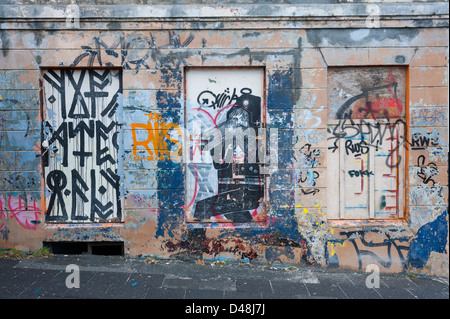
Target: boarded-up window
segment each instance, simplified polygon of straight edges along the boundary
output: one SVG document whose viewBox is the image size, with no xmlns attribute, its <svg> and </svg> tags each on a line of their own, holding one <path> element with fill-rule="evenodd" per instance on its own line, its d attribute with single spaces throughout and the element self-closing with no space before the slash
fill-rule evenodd
<svg viewBox="0 0 450 319">
<path fill-rule="evenodd" d="M 261 170 L 261 148 L 263 141 L 262 130 L 265 117 L 264 110 L 264 70 L 260 68 L 191 68 L 186 71 L 186 117 L 188 141 L 185 153 L 186 173 L 186 204 L 187 222 L 248 222 L 265 220 L 265 177 Z"/>
<path fill-rule="evenodd" d="M 383 219 L 402 218 L 404 207 L 405 156 L 404 152 L 405 134 L 405 79 L 406 73 L 404 68 L 373 67 L 367 68 L 356 67 L 352 68 L 330 68 L 328 75 L 329 109 L 328 118 L 328 208 L 328 219 Z"/>
<path fill-rule="evenodd" d="M 120 180 L 121 161 L 118 153 L 121 142 L 119 118 L 119 101 L 122 91 L 122 70 L 104 69 L 55 69 L 45 71 L 43 75 L 43 118 L 42 149 L 45 183 L 44 193 L 47 212 L 46 222 L 92 222 L 121 221 Z"/>
</svg>

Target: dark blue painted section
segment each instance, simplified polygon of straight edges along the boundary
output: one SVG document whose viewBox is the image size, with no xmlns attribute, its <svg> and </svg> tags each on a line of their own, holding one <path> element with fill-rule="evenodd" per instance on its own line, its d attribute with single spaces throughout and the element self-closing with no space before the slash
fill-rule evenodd
<svg viewBox="0 0 450 319">
<path fill-rule="evenodd" d="M 274 128 L 278 128 L 278 169 L 288 168 L 292 168 L 294 156 L 293 145 L 294 135 L 294 131 L 289 129 L 290 127 L 292 114 L 294 103 L 292 96 L 292 91 L 282 88 L 289 88 L 293 86 L 293 70 L 277 70 L 268 75 L 268 82 L 267 111 L 271 121 L 268 125 L 270 135 L 270 129 Z M 285 191 L 279 191 L 279 189 L 284 189 L 288 186 L 282 180 L 278 180 L 279 185 L 271 185 L 269 191 L 270 205 L 271 209 L 275 210 L 284 209 L 289 211 L 289 216 L 294 216 L 295 197 L 294 190 L 294 183 L 290 184 L 290 189 Z M 291 225 L 293 228 L 286 230 L 288 234 L 292 235 L 298 233 L 297 223 L 296 222 Z M 279 227 L 283 227 L 282 225 L 278 225 Z M 285 121 L 280 121 L 281 118 Z"/>
<path fill-rule="evenodd" d="M 297 221 L 294 215 L 294 183 L 286 183 L 286 176 L 282 176 L 277 172 L 275 172 L 268 193 L 269 200 L 268 207 L 268 223 L 267 227 L 252 227 L 251 222 L 248 228 L 228 228 L 226 232 L 222 232 L 218 239 L 228 239 L 232 237 L 238 237 L 253 240 L 255 244 L 264 236 L 276 239 L 284 239 L 298 247 L 303 239 L 299 234 Z M 282 70 L 280 71 L 275 71 L 268 76 L 268 82 L 267 110 L 270 116 L 276 113 L 281 114 L 286 118 L 290 118 L 292 112 L 293 104 L 291 96 L 292 90 L 284 90 L 283 87 L 291 87 L 292 70 Z M 271 128 L 279 128 L 278 145 L 279 145 L 278 156 L 279 168 L 286 167 L 292 168 L 292 159 L 293 153 L 292 149 L 293 131 L 286 129 L 286 121 L 277 121 L 275 125 L 271 123 L 266 126 L 269 128 L 269 137 Z M 278 249 L 267 251 L 272 255 L 277 253 Z M 194 232 L 199 230 L 192 229 L 190 232 Z M 196 237 L 189 234 L 189 238 Z M 281 253 L 285 254 L 284 249 Z"/>
<path fill-rule="evenodd" d="M 182 207 L 184 204 L 184 179 L 182 163 L 173 163 L 167 160 L 159 160 L 157 164 L 158 169 L 158 173 L 156 177 L 157 182 L 158 206 L 158 217 L 155 238 L 168 236 L 173 239 L 174 234 L 181 226 L 184 222 L 184 211 Z M 177 58 L 173 57 L 165 57 L 159 59 L 161 66 L 161 74 L 162 90 L 158 91 L 156 96 L 157 104 L 157 108 L 161 110 L 162 118 L 168 123 L 174 123 L 181 127 L 183 122 L 183 113 L 182 106 L 180 101 L 183 77 L 182 64 L 184 64 L 182 57 Z M 170 170 L 163 170 L 169 166 L 173 168 Z M 176 89 L 172 91 L 165 89 Z"/>
<path fill-rule="evenodd" d="M 182 107 L 180 103 L 180 99 L 181 95 L 179 91 L 174 92 L 172 91 L 168 91 L 159 90 L 156 94 L 157 103 L 158 107 L 165 108 L 176 109 L 181 110 Z"/>
<path fill-rule="evenodd" d="M 182 207 L 184 204 L 184 195 L 183 182 L 184 178 L 181 169 L 181 164 L 177 164 L 180 166 L 179 170 L 173 170 L 165 171 L 165 174 L 157 174 L 157 181 L 158 185 L 157 189 L 158 199 L 158 217 L 156 233 L 156 238 L 167 235 L 173 238 L 174 232 L 184 223 L 184 211 Z M 168 180 L 172 181 L 178 181 L 179 188 L 174 188 L 168 189 L 166 185 Z M 164 161 L 158 161 L 158 169 L 161 166 L 165 166 Z"/>
<path fill-rule="evenodd" d="M 172 238 L 175 232 L 184 222 L 184 210 L 181 208 L 184 204 L 184 179 L 182 166 L 181 162 L 177 163 L 169 160 L 159 160 L 157 164 L 158 170 L 156 177 L 157 182 L 158 206 L 158 217 L 156 233 L 156 238 L 163 237 L 167 235 Z M 164 119 L 171 119 L 176 125 L 181 125 L 182 117 L 182 111 L 179 99 L 180 92 L 157 91 L 157 108 L 163 110 L 162 115 Z M 181 82 L 181 74 L 179 79 Z M 167 169 L 170 166 L 170 170 Z"/>
<path fill-rule="evenodd" d="M 235 229 L 234 234 L 243 238 L 253 238 L 255 242 L 264 238 L 269 238 L 275 242 L 283 240 L 290 245 L 298 247 L 302 247 L 304 240 L 298 230 L 298 224 L 295 214 L 295 204 L 294 183 L 286 184 L 283 178 L 271 178 L 272 183 L 268 191 L 269 202 L 268 203 L 268 226 L 264 228 L 247 228 Z M 293 151 L 293 147 L 292 143 L 294 134 L 293 130 L 289 130 L 289 125 L 293 108 L 292 90 L 282 88 L 292 87 L 292 81 L 293 77 L 292 70 L 278 70 L 268 75 L 268 82 L 267 111 L 271 120 L 267 125 L 269 129 L 269 135 L 271 129 L 275 128 L 279 129 L 278 144 L 278 169 L 288 168 L 292 168 Z M 276 260 L 277 255 L 286 255 L 286 249 L 268 249 L 265 253 L 270 255 L 268 260 Z M 222 234 L 223 238 L 231 234 Z M 272 174 L 278 176 L 278 171 Z M 283 118 L 286 120 L 277 120 Z"/>
<path fill-rule="evenodd" d="M 426 264 L 432 251 L 440 253 L 446 253 L 446 249 L 448 229 L 448 224 L 447 219 L 448 213 L 446 209 L 441 215 L 437 217 L 435 221 L 429 223 L 421 227 L 417 233 L 417 237 L 411 242 L 408 257 L 410 265 L 414 267 L 421 268 Z"/>
</svg>

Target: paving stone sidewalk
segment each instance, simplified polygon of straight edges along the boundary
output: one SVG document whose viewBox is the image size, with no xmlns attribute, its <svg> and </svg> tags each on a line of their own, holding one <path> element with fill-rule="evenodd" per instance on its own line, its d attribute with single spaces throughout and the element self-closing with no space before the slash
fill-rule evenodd
<svg viewBox="0 0 450 319">
<path fill-rule="evenodd" d="M 69 255 L 44 258 L 29 258 L 20 260 L 0 259 L 0 299 L 167 299 L 200 300 L 204 299 L 241 300 L 296 299 L 368 299 L 449 299 L 449 290 L 448 279 L 417 276 L 379 274 L 379 287 L 367 288 L 369 273 L 290 267 L 265 267 L 251 264 L 223 263 L 204 264 L 182 261 L 165 261 L 159 260 L 148 262 L 141 259 L 128 259 L 118 256 Z M 73 287 L 77 283 L 75 274 L 70 267 L 79 268 L 79 288 Z M 375 285 L 376 281 L 369 281 Z"/>
</svg>

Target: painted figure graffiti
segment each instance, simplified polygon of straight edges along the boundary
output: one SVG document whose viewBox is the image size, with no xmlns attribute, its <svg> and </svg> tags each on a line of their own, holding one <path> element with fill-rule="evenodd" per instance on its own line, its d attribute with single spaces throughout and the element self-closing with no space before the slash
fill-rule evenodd
<svg viewBox="0 0 450 319">
<path fill-rule="evenodd" d="M 261 94 L 262 75 L 259 70 L 250 70 L 248 76 L 256 79 L 255 87 L 250 88 L 244 83 L 239 87 L 239 81 L 234 80 L 233 86 L 230 85 L 235 77 L 232 70 L 207 72 L 200 70 L 190 70 L 192 78 L 201 80 L 212 88 L 188 91 L 188 97 L 192 96 L 193 102 L 190 124 L 192 143 L 189 154 L 188 192 L 190 201 L 188 205 L 188 219 L 192 221 L 219 221 L 248 222 L 254 220 L 263 221 L 264 197 L 264 174 L 260 171 L 261 154 L 258 150 L 261 146 L 262 101 Z M 216 89 L 225 84 L 226 90 Z M 224 91 L 216 96 L 212 92 Z"/>
<path fill-rule="evenodd" d="M 250 127 L 257 130 L 261 118 L 260 113 L 261 98 L 250 94 L 247 90 L 242 95 L 237 98 L 235 104 L 227 110 L 226 120 L 217 126 L 224 138 L 222 142 L 222 163 L 213 162 L 214 167 L 217 171 L 217 177 L 219 181 L 218 188 L 218 194 L 198 201 L 195 208 L 194 217 L 200 220 L 211 218 L 209 217 L 223 214 L 228 219 L 238 222 L 246 222 L 251 221 L 253 212 L 256 211 L 263 197 L 263 187 L 257 163 L 258 159 L 254 162 L 249 162 L 249 153 L 257 154 L 254 143 L 252 150 L 249 141 L 246 146 L 237 144 L 235 148 L 232 142 L 226 136 L 230 130 L 245 130 Z M 233 156 L 234 161 L 225 160 L 230 156 Z M 212 149 L 210 155 L 214 157 L 214 149 Z M 226 144 L 226 140 L 230 141 Z"/>
</svg>

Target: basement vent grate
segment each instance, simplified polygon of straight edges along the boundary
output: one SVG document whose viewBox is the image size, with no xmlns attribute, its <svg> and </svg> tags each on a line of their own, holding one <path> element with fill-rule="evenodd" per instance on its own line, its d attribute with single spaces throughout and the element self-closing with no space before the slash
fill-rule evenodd
<svg viewBox="0 0 450 319">
<path fill-rule="evenodd" d="M 58 255 L 72 255 L 89 254 L 93 255 L 118 256 L 124 256 L 124 246 L 123 242 L 46 242 L 43 247 L 48 247 L 53 254 Z"/>
</svg>

